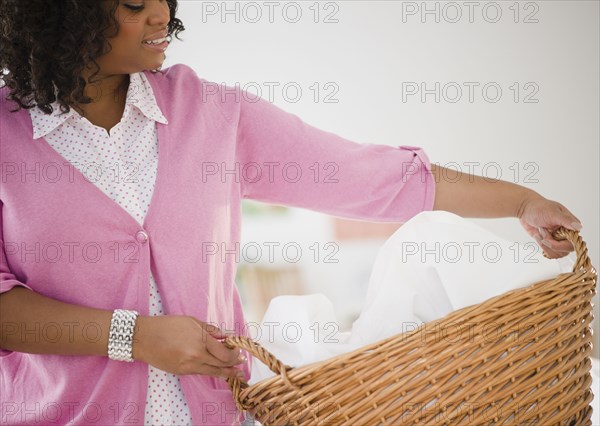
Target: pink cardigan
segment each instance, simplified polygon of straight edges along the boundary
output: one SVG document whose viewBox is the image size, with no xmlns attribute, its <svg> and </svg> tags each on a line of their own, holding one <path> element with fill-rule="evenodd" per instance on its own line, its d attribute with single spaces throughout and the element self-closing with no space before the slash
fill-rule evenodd
<svg viewBox="0 0 600 426">
<path fill-rule="evenodd" d="M 19 285 L 64 302 L 110 310 L 117 308 L 134 309 L 147 316 L 149 309 L 149 275 L 152 270 L 161 293 L 166 314 L 189 315 L 247 336 L 240 298 L 234 281 L 236 270 L 235 256 L 212 252 L 215 247 L 232 251 L 240 240 L 241 213 L 240 202 L 244 198 L 314 210 L 336 216 L 369 221 L 404 222 L 421 211 L 433 209 L 435 185 L 427 155 L 419 147 L 360 144 L 316 128 L 271 103 L 246 92 L 202 79 L 189 67 L 180 63 L 156 74 L 145 72 L 169 124 L 158 123 L 159 149 L 158 175 L 152 201 L 143 227 L 54 150 L 44 139 L 32 140 L 32 122 L 27 111 L 9 112 L 16 104 L 6 101 L 7 87 L 0 89 L 0 150 L 1 176 L 0 207 L 0 293 Z M 147 386 L 147 365 L 141 362 L 125 363 L 98 356 L 43 355 L 0 350 L 0 422 L 12 424 L 131 424 L 143 422 Z M 183 375 L 180 379 L 195 423 L 234 424 L 245 418 L 236 408 L 225 379 L 202 375 Z M 93 339 L 97 330 L 92 324 L 71 324 L 71 330 Z M 56 336 L 56 328 L 38 327 L 39 338 Z M 242 366 L 249 378 L 252 359 Z"/>
</svg>

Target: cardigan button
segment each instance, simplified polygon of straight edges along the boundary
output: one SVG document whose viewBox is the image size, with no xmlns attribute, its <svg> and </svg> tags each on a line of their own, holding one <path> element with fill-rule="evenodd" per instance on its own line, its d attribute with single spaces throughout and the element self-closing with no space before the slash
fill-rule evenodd
<svg viewBox="0 0 600 426">
<path fill-rule="evenodd" d="M 136 238 L 139 243 L 146 243 L 148 240 L 148 234 L 144 231 L 140 231 L 136 233 Z"/>
</svg>

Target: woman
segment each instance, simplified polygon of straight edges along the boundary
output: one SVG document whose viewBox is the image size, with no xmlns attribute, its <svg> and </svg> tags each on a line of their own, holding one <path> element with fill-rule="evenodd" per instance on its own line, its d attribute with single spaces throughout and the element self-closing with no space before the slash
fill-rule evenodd
<svg viewBox="0 0 600 426">
<path fill-rule="evenodd" d="M 305 208 L 361 220 L 403 222 L 424 210 L 446 210 L 470 218 L 516 217 L 552 259 L 564 256 L 574 249 L 568 241 L 556 241 L 548 234 L 560 226 L 580 230 L 580 221 L 562 205 L 520 185 L 464 174 L 446 182 L 448 170 L 431 164 L 422 148 L 404 145 L 399 147 L 359 144 L 311 126 L 263 99 L 251 99 L 237 89 L 219 87 L 195 74 L 189 67 L 179 64 L 160 71 L 171 36 L 185 29 L 176 15 L 177 0 L 107 0 L 100 2 L 0 1 L 0 6 L 0 65 L 5 71 L 1 93 L 2 159 L 0 295 L 2 331 L 0 348 L 2 421 L 11 424 L 119 424 L 123 423 L 232 424 L 242 420 L 224 378 L 238 374 L 248 379 L 252 361 L 236 350 L 228 350 L 219 340 L 230 334 L 246 334 L 240 300 L 234 280 L 240 233 L 240 201 L 245 198 Z"/>
</svg>

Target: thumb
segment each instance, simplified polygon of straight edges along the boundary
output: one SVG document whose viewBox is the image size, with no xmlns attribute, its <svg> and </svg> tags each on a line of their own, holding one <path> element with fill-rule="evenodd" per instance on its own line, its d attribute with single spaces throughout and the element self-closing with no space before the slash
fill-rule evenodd
<svg viewBox="0 0 600 426">
<path fill-rule="evenodd" d="M 572 214 L 568 214 L 568 215 L 562 217 L 560 221 L 561 225 L 568 229 L 574 230 L 577 231 L 581 231 L 582 227 L 582 225 L 580 221 L 574 216 Z"/>
<path fill-rule="evenodd" d="M 226 330 L 219 330 L 219 331 L 212 333 L 210 333 L 212 337 L 216 338 L 217 339 L 224 339 L 228 337 L 235 336 L 238 334 L 234 332 L 236 331 Z"/>
<path fill-rule="evenodd" d="M 235 336 L 238 334 L 234 331 L 236 330 L 221 329 L 215 326 L 210 326 L 212 327 L 206 327 L 206 331 L 213 337 L 217 339 L 224 339 L 231 336 Z"/>
<path fill-rule="evenodd" d="M 564 214 L 558 217 L 556 221 L 557 225 L 547 230 L 552 234 L 557 228 L 562 226 L 564 228 L 576 231 L 581 231 L 582 225 L 580 221 L 574 216 L 570 214 Z"/>
</svg>

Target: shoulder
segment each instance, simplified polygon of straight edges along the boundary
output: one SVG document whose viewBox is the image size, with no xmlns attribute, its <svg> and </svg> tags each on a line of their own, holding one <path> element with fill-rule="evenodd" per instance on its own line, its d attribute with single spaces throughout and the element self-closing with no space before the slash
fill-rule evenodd
<svg viewBox="0 0 600 426">
<path fill-rule="evenodd" d="M 169 80 L 184 79 L 195 79 L 199 78 L 197 74 L 194 69 L 187 65 L 182 63 L 177 63 L 179 64 L 174 64 L 165 69 L 161 70 L 160 72 L 154 73 L 148 70 L 144 71 L 146 75 L 156 76 L 162 78 Z"/>
<path fill-rule="evenodd" d="M 199 76 L 195 70 L 186 64 L 179 63 L 171 66 L 158 72 L 153 72 L 148 70 L 144 70 L 143 73 L 149 81 L 150 80 L 162 89 L 165 89 L 171 91 L 174 89 L 187 89 L 188 91 L 194 87 L 205 88 L 203 87 L 212 83 L 205 79 Z"/>
<path fill-rule="evenodd" d="M 201 76 L 191 67 L 185 64 L 179 63 L 170 66 L 158 72 L 144 71 L 144 75 L 156 85 L 165 97 L 171 97 L 171 104 L 192 102 L 198 105 L 198 103 L 218 109 L 227 121 L 233 122 L 238 107 L 241 96 L 240 86 L 232 87 L 226 85 Z"/>
<path fill-rule="evenodd" d="M 175 64 L 158 72 L 153 72 L 145 69 L 141 74 L 157 88 L 162 91 L 169 93 L 178 88 L 183 88 L 197 82 L 199 78 L 194 70 L 190 67 L 184 64 Z"/>
</svg>

